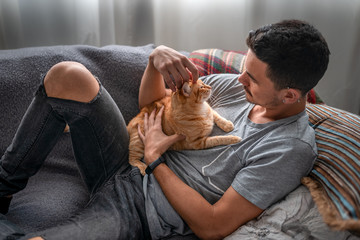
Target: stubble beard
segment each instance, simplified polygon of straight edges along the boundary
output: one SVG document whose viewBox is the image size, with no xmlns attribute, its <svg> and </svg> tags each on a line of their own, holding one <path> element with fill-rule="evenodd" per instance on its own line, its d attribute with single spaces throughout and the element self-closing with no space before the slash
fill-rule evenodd
<svg viewBox="0 0 360 240">
<path fill-rule="evenodd" d="M 246 91 L 245 97 L 248 102 L 252 104 L 258 105 L 266 108 L 270 108 L 279 107 L 277 106 L 284 104 L 275 96 L 274 95 L 270 102 L 265 103 L 261 103 L 255 100 L 254 99 L 253 95 L 245 88 L 244 87 L 245 93 Z"/>
</svg>

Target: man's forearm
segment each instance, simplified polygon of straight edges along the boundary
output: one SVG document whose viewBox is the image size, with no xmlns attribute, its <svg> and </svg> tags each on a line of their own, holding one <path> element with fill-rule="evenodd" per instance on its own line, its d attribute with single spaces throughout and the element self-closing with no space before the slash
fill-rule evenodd
<svg viewBox="0 0 360 240">
<path fill-rule="evenodd" d="M 151 103 L 162 98 L 166 95 L 165 84 L 163 80 L 162 76 L 155 68 L 152 62 L 149 58 L 149 62 L 146 68 L 143 76 L 141 82 L 139 92 L 139 107 L 140 109 L 146 105 Z"/>
<path fill-rule="evenodd" d="M 165 164 L 160 164 L 154 171 L 153 173 L 156 178 L 169 202 L 197 236 L 206 239 L 213 238 L 217 239 L 225 237 L 216 234 L 216 226 L 214 223 L 214 207 L 208 202 L 197 192 L 182 181 Z"/>
</svg>

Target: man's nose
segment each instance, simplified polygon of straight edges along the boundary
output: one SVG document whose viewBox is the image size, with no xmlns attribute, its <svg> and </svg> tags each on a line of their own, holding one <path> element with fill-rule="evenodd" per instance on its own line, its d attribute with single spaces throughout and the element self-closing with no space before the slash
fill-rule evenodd
<svg viewBox="0 0 360 240">
<path fill-rule="evenodd" d="M 248 84 L 248 80 L 246 74 L 246 72 L 244 72 L 239 76 L 238 81 L 244 85 L 245 86 L 249 85 Z"/>
</svg>

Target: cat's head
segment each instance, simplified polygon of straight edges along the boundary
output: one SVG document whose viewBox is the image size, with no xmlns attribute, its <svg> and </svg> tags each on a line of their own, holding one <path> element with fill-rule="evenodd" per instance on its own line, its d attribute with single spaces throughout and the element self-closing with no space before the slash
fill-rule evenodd
<svg viewBox="0 0 360 240">
<path fill-rule="evenodd" d="M 211 92 L 211 86 L 204 84 L 199 78 L 196 83 L 190 82 L 185 82 L 182 87 L 181 91 L 181 95 L 182 95 L 186 98 L 191 98 L 189 99 L 195 102 L 200 103 L 204 102 L 210 98 Z"/>
</svg>

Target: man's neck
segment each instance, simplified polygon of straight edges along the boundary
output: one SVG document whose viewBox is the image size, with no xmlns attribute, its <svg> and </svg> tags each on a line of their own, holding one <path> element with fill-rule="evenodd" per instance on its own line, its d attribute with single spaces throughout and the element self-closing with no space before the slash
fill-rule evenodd
<svg viewBox="0 0 360 240">
<path fill-rule="evenodd" d="M 248 116 L 251 121 L 258 124 L 262 124 L 282 119 L 296 115 L 304 111 L 306 106 L 305 102 L 301 102 L 299 103 L 289 104 L 285 104 L 281 106 L 277 106 L 276 108 L 269 108 L 258 105 L 255 105 L 251 111 L 250 110 L 249 116 Z"/>
</svg>

